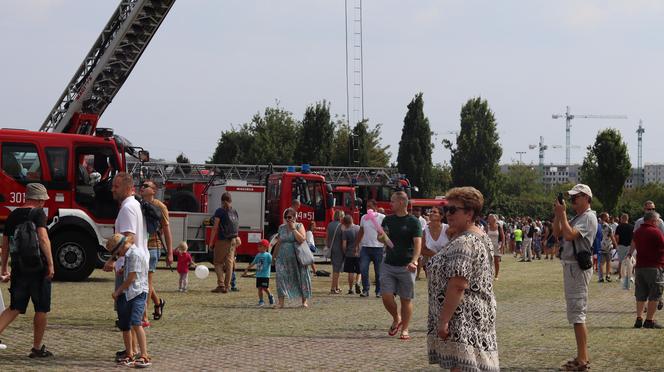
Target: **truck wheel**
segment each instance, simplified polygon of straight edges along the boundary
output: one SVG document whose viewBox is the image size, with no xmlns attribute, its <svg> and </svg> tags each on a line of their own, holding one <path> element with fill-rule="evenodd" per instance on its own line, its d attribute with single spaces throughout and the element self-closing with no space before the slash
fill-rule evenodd
<svg viewBox="0 0 664 372">
<path fill-rule="evenodd" d="M 181 190 L 172 195 L 169 201 L 168 209 L 171 211 L 190 212 L 200 212 L 200 205 L 194 194 L 192 192 L 185 190 Z"/>
<path fill-rule="evenodd" d="M 68 231 L 56 235 L 52 240 L 53 257 L 55 272 L 55 279 L 63 281 L 81 281 L 89 277 L 96 265 L 97 261 L 97 242 L 87 235 L 79 232 L 72 231 Z"/>
</svg>

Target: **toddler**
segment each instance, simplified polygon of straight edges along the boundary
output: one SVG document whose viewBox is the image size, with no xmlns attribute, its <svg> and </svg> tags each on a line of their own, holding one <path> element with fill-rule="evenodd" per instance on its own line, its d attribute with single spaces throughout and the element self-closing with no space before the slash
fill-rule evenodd
<svg viewBox="0 0 664 372">
<path fill-rule="evenodd" d="M 247 276 L 248 270 L 256 266 L 256 286 L 258 293 L 259 300 L 258 305 L 260 307 L 265 306 L 263 293 L 267 293 L 270 306 L 274 304 L 274 298 L 269 289 L 269 283 L 272 259 L 272 255 L 267 251 L 269 248 L 269 243 L 265 238 L 259 242 L 258 247 L 259 252 L 255 257 L 251 264 L 244 271 L 243 276 Z"/>
<path fill-rule="evenodd" d="M 313 233 L 316 229 L 316 225 L 315 221 L 312 221 L 309 226 L 309 230 L 306 231 L 306 235 L 305 238 L 310 249 L 313 254 L 317 251 L 317 247 L 315 246 L 315 242 Z M 311 265 L 313 274 L 315 277 L 317 274 L 317 269 L 315 263 L 311 263 L 313 264 Z"/>
<path fill-rule="evenodd" d="M 187 292 L 189 267 L 194 264 L 193 258 L 189 252 L 188 254 L 188 247 L 187 243 L 183 241 L 176 247 L 175 254 L 177 257 L 177 271 L 179 275 L 179 292 Z"/>
<path fill-rule="evenodd" d="M 113 257 L 124 257 L 123 278 L 121 285 L 113 292 L 112 297 L 116 301 L 120 330 L 122 331 L 125 350 L 130 351 L 134 349 L 132 337 L 130 330 L 135 331 L 140 351 L 140 358 L 134 359 L 128 355 L 119 362 L 125 365 L 143 368 L 148 367 L 152 364 L 147 352 L 147 342 L 145 332 L 142 326 L 142 318 L 145 308 L 148 290 L 148 268 L 146 255 L 142 254 L 133 242 L 133 237 L 115 233 L 107 242 L 106 247 Z"/>
</svg>

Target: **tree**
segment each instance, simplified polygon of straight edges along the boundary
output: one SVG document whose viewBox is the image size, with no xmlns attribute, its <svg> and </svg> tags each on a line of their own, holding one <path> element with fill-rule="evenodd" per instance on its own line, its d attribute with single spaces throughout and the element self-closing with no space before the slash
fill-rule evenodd
<svg viewBox="0 0 664 372">
<path fill-rule="evenodd" d="M 329 165 L 332 161 L 332 156 L 334 137 L 335 124 L 331 120 L 329 103 L 324 101 L 308 106 L 304 115 L 295 157 L 300 163 L 308 163 L 318 165 Z"/>
<path fill-rule="evenodd" d="M 477 97 L 468 100 L 461 109 L 460 120 L 460 131 L 456 139 L 456 144 L 454 148 L 448 139 L 442 142 L 451 152 L 452 179 L 455 186 L 472 186 L 478 189 L 483 195 L 485 199 L 485 205 L 490 207 L 494 201 L 497 192 L 499 181 L 499 162 L 502 155 L 502 150 L 496 128 L 496 120 L 486 100 Z"/>
<path fill-rule="evenodd" d="M 250 123 L 244 124 L 238 129 L 233 128 L 228 131 L 223 131 L 213 154 L 210 159 L 210 163 L 255 164 L 293 164 L 295 151 L 300 130 L 300 123 L 294 119 L 291 113 L 277 106 L 265 108 L 265 115 L 255 114 Z"/>
<path fill-rule="evenodd" d="M 397 158 L 398 168 L 400 172 L 406 174 L 412 184 L 419 187 L 418 196 L 429 195 L 431 188 L 432 160 L 433 144 L 431 140 L 432 133 L 430 129 L 428 118 L 425 117 L 423 110 L 423 93 L 418 93 L 408 105 L 408 111 L 404 119 L 404 123 Z"/>
<path fill-rule="evenodd" d="M 246 163 L 248 158 L 247 152 L 251 151 L 252 135 L 247 125 L 243 125 L 238 131 L 234 127 L 227 131 L 222 131 L 214 152 L 209 161 L 209 163 L 220 164 L 239 164 Z"/>
<path fill-rule="evenodd" d="M 631 171 L 631 164 L 627 150 L 627 146 L 623 141 L 620 132 L 615 129 L 606 129 L 599 132 L 593 146 L 589 146 L 587 154 L 579 171 L 582 181 L 589 185 L 594 195 L 602 202 L 604 209 L 612 213 L 614 212 L 619 199 L 623 192 L 625 182 L 629 176 Z"/>
<path fill-rule="evenodd" d="M 443 196 L 452 185 L 451 170 L 450 166 L 446 163 L 442 164 L 438 163 L 433 166 L 431 179 L 432 181 L 432 187 L 430 191 L 430 196 Z"/>
<path fill-rule="evenodd" d="M 179 163 L 184 164 L 188 164 L 191 162 L 190 161 L 187 156 L 183 153 L 180 153 L 176 158 L 176 162 Z M 191 167 L 189 166 L 181 166 L 182 171 L 186 174 L 189 174 L 191 171 Z"/>
<path fill-rule="evenodd" d="M 331 165 L 338 166 L 349 166 L 350 136 L 351 130 L 348 124 L 342 119 L 337 119 L 335 127 L 336 127 L 334 135 Z"/>
<path fill-rule="evenodd" d="M 353 135 L 357 138 L 358 150 L 356 155 L 358 163 L 353 165 L 369 167 L 386 167 L 389 162 L 391 154 L 388 150 L 390 145 L 381 146 L 381 124 L 377 124 L 373 129 L 369 128 L 368 119 L 358 122 L 353 129 Z"/>
</svg>

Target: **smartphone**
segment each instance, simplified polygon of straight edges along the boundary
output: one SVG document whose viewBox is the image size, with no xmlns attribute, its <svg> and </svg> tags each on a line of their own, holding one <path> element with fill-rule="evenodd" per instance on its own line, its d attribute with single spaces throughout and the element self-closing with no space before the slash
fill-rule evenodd
<svg viewBox="0 0 664 372">
<path fill-rule="evenodd" d="M 557 196 L 558 203 L 562 205 L 563 203 L 563 193 L 561 192 L 559 192 Z"/>
</svg>

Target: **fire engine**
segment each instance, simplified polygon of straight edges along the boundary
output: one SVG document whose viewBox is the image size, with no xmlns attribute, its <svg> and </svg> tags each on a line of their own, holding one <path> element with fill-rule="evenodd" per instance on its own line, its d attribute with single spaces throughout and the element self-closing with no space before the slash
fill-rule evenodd
<svg viewBox="0 0 664 372">
<path fill-rule="evenodd" d="M 240 254 L 253 255 L 258 238 L 275 232 L 281 222 L 281 214 L 295 197 L 303 203 L 297 217 L 306 224 L 316 220 L 317 226 L 314 234 L 318 244 L 323 245 L 327 223 L 331 220 L 335 208 L 341 208 L 358 218 L 362 206 L 354 191 L 367 189 L 363 196 L 389 201 L 388 189 L 401 178 L 393 169 L 365 168 L 313 167 L 296 172 L 294 167 L 283 166 L 162 164 L 149 162 L 149 153 L 107 129 L 97 127 L 99 119 L 127 78 L 176 0 L 122 0 L 91 49 L 38 131 L 0 129 L 0 232 L 9 213 L 25 201 L 25 185 L 31 182 L 41 182 L 47 187 L 50 198 L 46 205 L 56 278 L 60 280 L 84 280 L 105 260 L 103 246 L 112 233 L 118 206 L 111 193 L 112 178 L 120 171 L 132 172 L 138 182 L 147 177 L 160 181 L 170 204 L 186 211 L 172 211 L 170 217 L 174 241 L 189 241 L 194 253 L 206 254 L 210 214 L 219 200 L 221 190 L 230 191 L 236 201 L 233 206 L 240 209 L 240 222 L 243 245 L 239 250 Z"/>
</svg>

